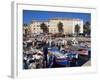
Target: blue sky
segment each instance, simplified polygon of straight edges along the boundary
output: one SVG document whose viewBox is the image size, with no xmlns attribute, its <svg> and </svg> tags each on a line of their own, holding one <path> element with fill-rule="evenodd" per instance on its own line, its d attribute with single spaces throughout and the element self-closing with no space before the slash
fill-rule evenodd
<svg viewBox="0 0 100 80">
<path fill-rule="evenodd" d="M 46 11 L 42 11 L 28 10 L 23 10 L 23 23 L 26 24 L 30 24 L 32 20 L 43 21 L 45 21 L 49 19 L 56 18 L 71 18 L 78 19 L 82 19 L 85 24 L 86 21 L 91 22 L 91 14 L 89 13 L 82 13 L 68 12 L 60 12 Z"/>
</svg>

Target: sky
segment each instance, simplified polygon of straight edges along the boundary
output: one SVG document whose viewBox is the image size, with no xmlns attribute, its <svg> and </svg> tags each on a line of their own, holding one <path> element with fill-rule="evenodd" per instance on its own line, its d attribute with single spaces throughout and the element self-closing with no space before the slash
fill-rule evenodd
<svg viewBox="0 0 100 80">
<path fill-rule="evenodd" d="M 78 19 L 82 19 L 84 23 L 88 21 L 89 22 L 91 22 L 91 14 L 89 13 L 82 13 L 68 12 L 60 12 L 46 11 L 42 11 L 28 10 L 23 10 L 23 23 L 25 24 L 29 24 L 33 21 L 31 20 L 44 21 L 48 21 L 49 19 L 56 18 L 65 18 Z"/>
</svg>

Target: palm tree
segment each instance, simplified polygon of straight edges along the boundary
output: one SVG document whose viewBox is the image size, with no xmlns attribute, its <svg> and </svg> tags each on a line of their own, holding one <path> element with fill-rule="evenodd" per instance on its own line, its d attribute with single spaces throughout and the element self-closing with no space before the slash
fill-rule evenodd
<svg viewBox="0 0 100 80">
<path fill-rule="evenodd" d="M 77 23 L 75 26 L 75 32 L 77 35 L 78 36 L 80 31 L 80 27 Z"/>
<path fill-rule="evenodd" d="M 59 22 L 58 25 L 58 29 L 59 33 L 63 33 L 64 31 L 63 27 L 63 23 L 61 22 Z"/>
<path fill-rule="evenodd" d="M 91 30 L 90 27 L 90 23 L 88 21 L 84 24 L 83 29 L 83 33 L 86 34 L 90 35 Z"/>
<path fill-rule="evenodd" d="M 44 22 L 40 24 L 40 28 L 42 29 L 44 33 L 48 33 L 49 31 L 49 29 L 45 23 Z"/>
<path fill-rule="evenodd" d="M 24 36 L 27 37 L 28 33 L 28 24 L 23 23 L 25 24 L 23 24 Z"/>
</svg>

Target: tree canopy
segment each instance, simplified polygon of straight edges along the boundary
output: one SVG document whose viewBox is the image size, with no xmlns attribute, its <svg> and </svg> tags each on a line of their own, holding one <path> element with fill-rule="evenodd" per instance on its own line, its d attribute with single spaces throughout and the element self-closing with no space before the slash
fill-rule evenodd
<svg viewBox="0 0 100 80">
<path fill-rule="evenodd" d="M 79 24 L 76 24 L 75 27 L 75 32 L 77 35 L 77 37 L 80 32 L 80 28 Z"/>
<path fill-rule="evenodd" d="M 42 29 L 44 33 L 48 33 L 49 31 L 49 30 L 46 24 L 44 22 L 40 24 L 40 28 Z"/>
<path fill-rule="evenodd" d="M 90 28 L 90 24 L 91 23 L 87 22 L 83 25 L 83 33 L 86 34 L 90 35 L 91 29 Z"/>
<path fill-rule="evenodd" d="M 63 28 L 63 24 L 64 23 L 60 22 L 58 24 L 58 29 L 59 33 L 63 33 L 64 29 Z"/>
</svg>

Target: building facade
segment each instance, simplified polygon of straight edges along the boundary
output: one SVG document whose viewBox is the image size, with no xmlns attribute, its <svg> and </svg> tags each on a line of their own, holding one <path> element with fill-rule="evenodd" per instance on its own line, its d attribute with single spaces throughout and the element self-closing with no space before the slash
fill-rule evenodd
<svg viewBox="0 0 100 80">
<path fill-rule="evenodd" d="M 51 19 L 48 21 L 43 21 L 45 22 L 41 21 L 34 21 L 36 20 L 32 21 L 32 22 L 29 26 L 30 32 L 33 33 L 43 33 L 43 31 L 40 26 L 43 22 L 48 28 L 49 29 L 49 33 L 54 33 L 52 34 L 59 33 L 58 26 L 58 25 L 60 21 L 63 25 L 63 33 L 66 34 L 74 34 L 75 32 L 75 25 L 77 25 L 77 23 L 80 27 L 79 33 L 83 33 L 83 20 L 77 19 L 66 19 L 54 18 L 56 19 Z"/>
</svg>

